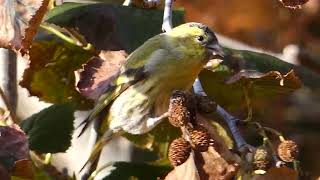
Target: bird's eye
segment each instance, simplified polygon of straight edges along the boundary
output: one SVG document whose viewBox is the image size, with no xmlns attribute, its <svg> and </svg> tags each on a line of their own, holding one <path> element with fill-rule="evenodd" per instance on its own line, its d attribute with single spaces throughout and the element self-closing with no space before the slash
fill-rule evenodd
<svg viewBox="0 0 320 180">
<path fill-rule="evenodd" d="M 198 41 L 202 42 L 204 39 L 204 37 L 202 36 L 198 36 L 197 39 Z"/>
</svg>

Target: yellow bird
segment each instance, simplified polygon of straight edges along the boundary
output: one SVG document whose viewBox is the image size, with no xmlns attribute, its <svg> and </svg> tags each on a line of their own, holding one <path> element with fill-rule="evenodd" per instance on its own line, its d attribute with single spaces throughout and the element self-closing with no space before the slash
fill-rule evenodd
<svg viewBox="0 0 320 180">
<path fill-rule="evenodd" d="M 105 115 L 99 128 L 99 137 L 86 164 L 91 163 L 96 160 L 104 145 L 116 134 L 126 132 L 132 134 L 144 134 L 151 130 L 164 119 L 168 116 L 167 112 L 171 93 L 175 90 L 190 90 L 199 73 L 208 62 L 217 58 L 223 56 L 223 51 L 214 33 L 205 25 L 198 23 L 186 23 L 174 28 L 170 31 L 152 37 L 128 56 L 125 63 L 122 67 L 118 77 L 109 86 L 104 93 L 98 100 L 96 105 L 87 119 L 84 123 L 86 124 L 81 133 L 86 129 L 90 122 L 96 121 L 101 114 Z M 106 114 L 101 112 L 108 109 Z"/>
</svg>

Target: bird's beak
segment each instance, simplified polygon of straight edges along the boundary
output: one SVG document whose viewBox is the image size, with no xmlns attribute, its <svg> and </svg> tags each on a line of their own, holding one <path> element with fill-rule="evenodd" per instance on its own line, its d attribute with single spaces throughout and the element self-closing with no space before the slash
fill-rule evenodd
<svg viewBox="0 0 320 180">
<path fill-rule="evenodd" d="M 209 44 L 205 47 L 208 49 L 209 55 L 209 60 L 205 66 L 204 67 L 204 68 L 211 69 L 216 67 L 222 62 L 225 55 L 222 47 L 217 43 L 211 43 L 213 44 Z"/>
</svg>

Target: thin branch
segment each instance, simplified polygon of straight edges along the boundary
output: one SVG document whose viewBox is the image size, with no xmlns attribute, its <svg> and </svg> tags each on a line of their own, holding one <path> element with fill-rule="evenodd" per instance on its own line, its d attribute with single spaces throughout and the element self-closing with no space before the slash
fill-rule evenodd
<svg viewBox="0 0 320 180">
<path fill-rule="evenodd" d="M 243 151 L 253 148 L 248 144 L 247 144 L 237 127 L 237 123 L 239 120 L 231 115 L 220 106 L 218 105 L 217 104 L 216 111 L 219 115 L 223 117 L 223 118 L 227 124 L 234 139 L 237 147 L 239 151 Z M 203 96 L 207 96 L 203 89 L 201 84 L 198 78 L 197 78 L 194 83 L 193 85 L 195 93 Z"/>
<path fill-rule="evenodd" d="M 172 9 L 173 1 L 171 0 L 165 0 L 165 4 L 163 18 L 162 30 L 165 32 L 171 31 L 172 27 Z"/>
</svg>

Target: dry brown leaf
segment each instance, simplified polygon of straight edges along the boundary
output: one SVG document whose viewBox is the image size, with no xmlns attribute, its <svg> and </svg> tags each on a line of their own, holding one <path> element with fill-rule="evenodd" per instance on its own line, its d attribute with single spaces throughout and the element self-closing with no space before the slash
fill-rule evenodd
<svg viewBox="0 0 320 180">
<path fill-rule="evenodd" d="M 31 42 L 44 15 L 47 10 L 49 0 L 0 0 L 0 47 L 11 48 L 15 50 L 18 50 L 23 53 L 27 52 L 31 44 Z"/>
<path fill-rule="evenodd" d="M 118 73 L 121 66 L 125 61 L 127 54 L 123 51 L 101 51 L 98 57 L 93 57 L 84 65 L 82 69 L 75 71 L 76 83 L 76 87 L 79 92 L 84 96 L 91 99 L 97 99 L 104 91 L 111 81 L 115 78 Z"/>
<path fill-rule="evenodd" d="M 253 179 L 256 180 L 294 180 L 298 179 L 298 173 L 294 170 L 290 168 L 286 167 L 277 168 L 275 167 L 270 169 L 269 169 L 265 175 L 257 176 Z"/>
<path fill-rule="evenodd" d="M 188 159 L 184 163 L 179 166 L 176 166 L 165 178 L 165 180 L 182 180 L 186 179 L 191 180 L 200 180 L 200 177 L 196 166 L 194 157 L 193 153 L 191 153 Z"/>
<path fill-rule="evenodd" d="M 218 179 L 225 180 L 232 179 L 235 175 L 238 169 L 238 165 L 234 163 L 235 164 L 230 164 L 224 159 L 221 156 L 213 147 L 209 147 L 207 152 L 196 152 L 196 164 L 199 171 L 199 176 L 200 174 L 201 179 L 214 180 L 220 180 Z"/>
<path fill-rule="evenodd" d="M 15 162 L 14 168 L 12 172 L 12 176 L 14 176 L 26 179 L 33 179 L 33 172 L 32 161 L 28 159 L 23 159 Z"/>
</svg>

